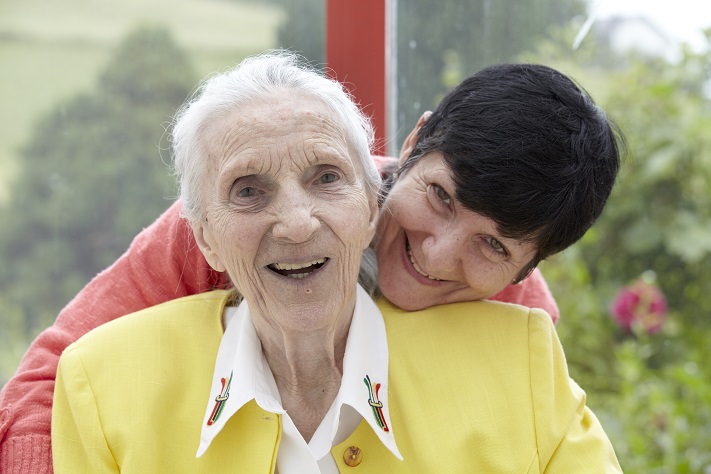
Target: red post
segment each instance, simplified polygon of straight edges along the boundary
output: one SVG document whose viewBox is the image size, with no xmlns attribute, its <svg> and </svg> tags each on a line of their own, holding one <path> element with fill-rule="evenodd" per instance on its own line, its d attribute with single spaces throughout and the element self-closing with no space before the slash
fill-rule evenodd
<svg viewBox="0 0 711 474">
<path fill-rule="evenodd" d="M 387 136 L 386 115 L 386 14 L 387 0 L 326 0 L 326 64 L 329 70 L 329 75 L 344 84 L 360 105 L 364 113 L 371 117 L 375 130 L 376 139 L 373 154 L 384 154 Z"/>
</svg>

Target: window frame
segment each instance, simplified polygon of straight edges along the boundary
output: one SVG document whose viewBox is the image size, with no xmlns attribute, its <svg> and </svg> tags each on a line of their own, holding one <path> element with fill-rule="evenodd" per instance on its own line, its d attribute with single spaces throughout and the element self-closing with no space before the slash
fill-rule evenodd
<svg viewBox="0 0 711 474">
<path fill-rule="evenodd" d="M 388 90 L 388 84 L 396 84 L 388 78 L 394 77 L 394 51 L 389 46 L 391 33 L 396 30 L 388 26 L 394 19 L 393 11 L 395 0 L 326 0 L 326 27 L 325 56 L 328 75 L 342 83 L 360 106 L 362 111 L 371 118 L 375 131 L 375 142 L 372 152 L 378 155 L 387 153 L 389 131 L 388 112 L 389 99 L 393 100 L 397 96 Z"/>
</svg>

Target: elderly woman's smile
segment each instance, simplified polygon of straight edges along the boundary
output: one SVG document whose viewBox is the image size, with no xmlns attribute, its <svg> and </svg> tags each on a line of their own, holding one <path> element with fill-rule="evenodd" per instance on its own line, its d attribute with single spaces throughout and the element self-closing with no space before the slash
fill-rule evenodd
<svg viewBox="0 0 711 474">
<path fill-rule="evenodd" d="M 202 196 L 204 215 L 200 230 L 208 248 L 207 253 L 212 267 L 226 270 L 237 287 L 258 313 L 268 319 L 289 316 L 288 326 L 302 331 L 330 327 L 349 320 L 354 305 L 356 283 L 362 253 L 372 238 L 378 206 L 367 198 L 362 171 L 352 158 L 353 152 L 340 125 L 323 103 L 306 96 L 283 95 L 255 101 L 215 123 L 203 142 L 210 160 L 203 177 Z"/>
<path fill-rule="evenodd" d="M 268 268 L 281 275 L 298 279 L 308 277 L 315 271 L 321 268 L 329 260 L 326 258 L 322 258 L 305 263 L 276 263 L 268 265 Z"/>
</svg>

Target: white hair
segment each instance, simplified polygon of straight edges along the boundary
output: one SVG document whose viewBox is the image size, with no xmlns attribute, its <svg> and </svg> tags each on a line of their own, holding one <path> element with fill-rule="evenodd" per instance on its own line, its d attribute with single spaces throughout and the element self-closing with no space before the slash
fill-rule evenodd
<svg viewBox="0 0 711 474">
<path fill-rule="evenodd" d="M 348 142 L 363 167 L 366 191 L 371 199 L 378 195 L 381 184 L 380 174 L 369 154 L 375 136 L 371 122 L 360 110 L 339 82 L 325 77 L 319 72 L 299 63 L 301 57 L 289 51 L 278 50 L 268 52 L 248 58 L 231 70 L 211 77 L 201 85 L 196 94 L 181 107 L 175 116 L 172 134 L 173 168 L 179 183 L 184 215 L 190 222 L 196 223 L 204 218 L 204 211 L 200 196 L 208 157 L 203 138 L 207 128 L 240 107 L 253 101 L 273 96 L 279 92 L 291 91 L 304 93 L 322 102 L 341 126 Z"/>
</svg>

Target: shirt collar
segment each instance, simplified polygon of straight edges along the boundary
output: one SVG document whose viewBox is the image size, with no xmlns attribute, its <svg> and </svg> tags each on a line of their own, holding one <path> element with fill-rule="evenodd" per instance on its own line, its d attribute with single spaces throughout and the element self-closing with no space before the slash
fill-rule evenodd
<svg viewBox="0 0 711 474">
<path fill-rule="evenodd" d="M 325 450 L 324 445 L 329 452 L 339 426 L 339 417 L 333 415 L 340 413 L 342 405 L 350 405 L 368 423 L 385 447 L 402 461 L 402 457 L 396 445 L 389 410 L 388 395 L 388 348 L 385 325 L 381 312 L 375 303 L 359 285 L 357 297 L 343 360 L 343 376 L 340 389 L 332 408 L 326 416 L 309 443 L 310 447 L 320 446 L 320 451 Z M 315 448 L 315 455 L 321 454 Z"/>
<path fill-rule="evenodd" d="M 261 343 L 252 324 L 248 305 L 244 300 L 237 308 L 231 307 L 225 308 L 226 328 L 218 350 L 207 409 L 202 423 L 200 443 L 196 457 L 202 456 L 212 441 L 235 413 L 251 400 L 255 400 L 261 408 L 272 413 L 283 414 L 284 412 L 279 401 L 274 399 L 272 393 L 278 393 L 272 377 L 265 377 L 267 373 L 271 374 L 268 364 L 262 352 Z"/>
<path fill-rule="evenodd" d="M 371 427 L 380 440 L 398 459 L 403 460 L 395 443 L 389 410 L 388 395 L 388 347 L 384 321 L 378 307 L 359 285 L 352 320 L 344 354 L 342 383 L 334 404 L 308 444 L 322 453 L 314 452 L 317 458 L 329 451 L 338 428 L 340 408 L 345 404 L 355 409 Z M 248 305 L 245 300 L 236 308 L 226 308 L 235 313 L 228 322 L 218 351 L 208 404 L 203 422 L 197 457 L 202 455 L 232 415 L 253 399 L 264 410 L 278 414 L 285 413 L 278 398 L 278 391 L 252 322 Z"/>
</svg>

